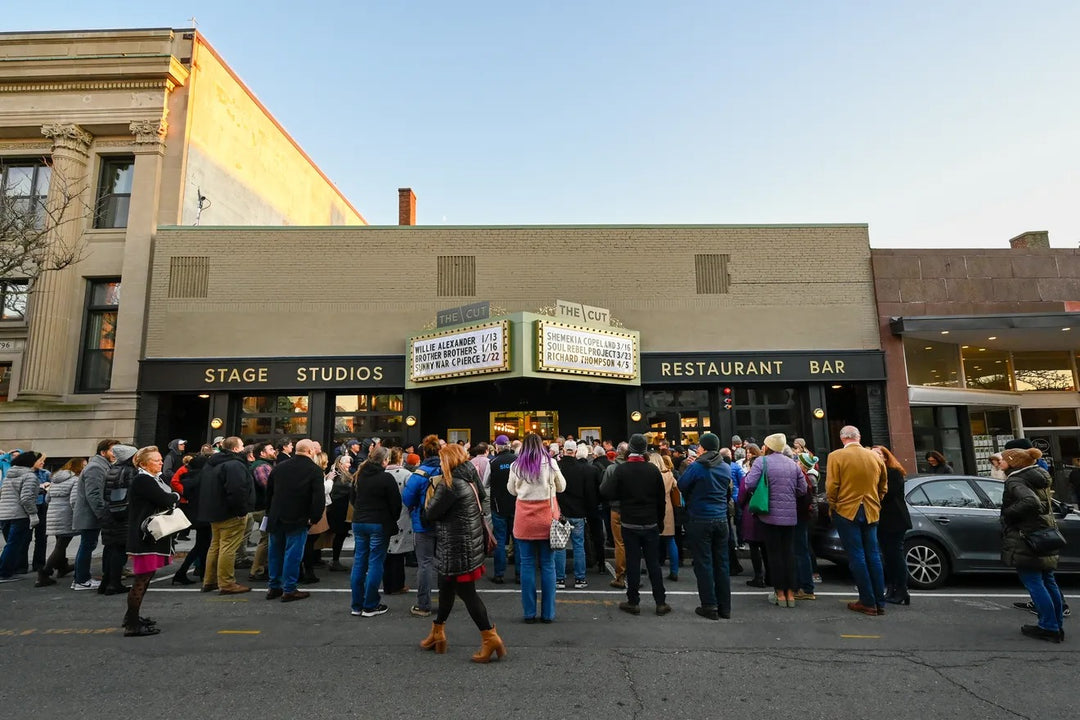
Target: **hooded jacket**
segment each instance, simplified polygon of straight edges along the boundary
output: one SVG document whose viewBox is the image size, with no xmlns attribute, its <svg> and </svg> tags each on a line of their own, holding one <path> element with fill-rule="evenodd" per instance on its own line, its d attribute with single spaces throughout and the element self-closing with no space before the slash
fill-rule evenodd
<svg viewBox="0 0 1080 720">
<path fill-rule="evenodd" d="M 255 500 L 254 482 L 243 459 L 240 454 L 227 451 L 223 451 L 210 457 L 202 473 L 199 503 L 199 520 L 212 523 L 245 516 L 252 511 Z"/>
<path fill-rule="evenodd" d="M 403 504 L 410 509 L 414 533 L 423 533 L 432 532 L 431 528 L 425 527 L 421 519 L 421 510 L 426 498 L 427 489 L 433 477 L 441 476 L 440 461 L 438 455 L 424 459 L 423 461 L 406 483 L 402 498 Z"/>
<path fill-rule="evenodd" d="M 1056 522 L 1052 512 L 1051 476 L 1036 464 L 1009 473 L 1005 482 L 1000 516 L 1003 528 L 1001 558 L 1005 565 L 1022 570 L 1055 570 L 1058 564 L 1059 553 L 1045 556 L 1036 556 L 1023 537 L 1025 533 L 1056 526 Z"/>
<path fill-rule="evenodd" d="M 112 463 L 101 454 L 90 457 L 73 490 L 74 497 L 72 527 L 77 532 L 100 529 L 102 518 L 108 519 L 108 515 L 105 504 L 104 491 L 105 476 Z"/>
<path fill-rule="evenodd" d="M 718 452 L 710 451 L 697 458 L 678 478 L 677 484 L 687 509 L 688 518 L 696 520 L 717 520 L 727 518 L 728 502 L 731 498 L 732 473 L 731 467 Z"/>
<path fill-rule="evenodd" d="M 182 439 L 173 439 L 168 446 L 168 451 L 163 459 L 163 463 L 161 477 L 170 481 L 177 470 L 182 466 L 183 454 L 178 447 Z"/>
<path fill-rule="evenodd" d="M 438 574 L 454 576 L 470 573 L 484 564 L 486 554 L 483 518 L 477 496 L 482 504 L 483 494 L 475 468 L 470 462 L 465 462 L 452 470 L 452 483 L 449 487 L 443 482 L 439 482 L 431 502 L 424 511 L 426 522 L 434 524 L 436 535 L 435 565 Z"/>
<path fill-rule="evenodd" d="M 37 475 L 31 467 L 13 466 L 9 471 L 4 483 L 0 490 L 0 520 L 18 520 L 30 518 L 30 527 L 36 527 L 39 521 L 37 513 L 36 500 L 39 486 Z"/>
<path fill-rule="evenodd" d="M 67 470 L 60 470 L 52 476 L 51 484 L 47 492 L 49 500 L 46 518 L 46 535 L 51 536 L 69 536 L 74 534 L 72 527 L 73 508 L 70 496 L 79 477 Z"/>
<path fill-rule="evenodd" d="M 798 520 L 797 497 L 806 495 L 808 491 L 806 477 L 794 461 L 781 453 L 774 452 L 755 460 L 745 479 L 744 487 L 748 503 L 764 472 L 768 478 L 769 512 L 758 516 L 762 523 L 775 526 L 795 526 Z"/>
<path fill-rule="evenodd" d="M 393 476 L 378 464 L 367 463 L 361 465 L 353 490 L 353 523 L 364 523 L 381 525 L 387 538 L 396 533 L 398 519 L 401 512 L 402 502 L 397 483 Z"/>
</svg>

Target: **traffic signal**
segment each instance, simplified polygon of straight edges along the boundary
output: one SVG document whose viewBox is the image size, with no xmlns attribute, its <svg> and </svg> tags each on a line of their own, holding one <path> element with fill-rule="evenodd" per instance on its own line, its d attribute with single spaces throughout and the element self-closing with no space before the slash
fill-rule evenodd
<svg viewBox="0 0 1080 720">
<path fill-rule="evenodd" d="M 724 387 L 722 391 L 723 393 L 723 408 L 726 410 L 732 410 L 734 402 L 732 387 Z"/>
</svg>

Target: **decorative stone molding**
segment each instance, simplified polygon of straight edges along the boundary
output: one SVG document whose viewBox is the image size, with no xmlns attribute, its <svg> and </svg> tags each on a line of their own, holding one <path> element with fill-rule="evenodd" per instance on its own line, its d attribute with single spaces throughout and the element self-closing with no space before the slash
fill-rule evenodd
<svg viewBox="0 0 1080 720">
<path fill-rule="evenodd" d="M 164 143 L 164 139 L 167 132 L 167 122 L 163 117 L 156 120 L 142 120 L 132 121 L 129 126 L 131 132 L 135 137 L 135 141 L 136 145 L 159 145 Z"/>
<path fill-rule="evenodd" d="M 21 153 L 48 154 L 51 149 L 51 144 L 46 141 L 30 141 L 0 142 L 0 153 Z"/>
<path fill-rule="evenodd" d="M 87 156 L 93 136 L 75 124 L 50 123 L 42 126 L 41 131 L 42 135 L 51 139 L 53 143 L 51 151 L 65 150 Z"/>
<path fill-rule="evenodd" d="M 121 90 L 170 89 L 171 80 L 126 80 L 122 81 L 77 81 L 22 83 L 10 83 L 0 84 L 0 93 L 45 92 L 56 92 L 86 90 Z"/>
</svg>

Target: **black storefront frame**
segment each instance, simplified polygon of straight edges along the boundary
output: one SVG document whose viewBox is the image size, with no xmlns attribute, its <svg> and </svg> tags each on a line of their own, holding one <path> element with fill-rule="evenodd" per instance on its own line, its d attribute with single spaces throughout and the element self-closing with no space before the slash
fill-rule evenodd
<svg viewBox="0 0 1080 720">
<path fill-rule="evenodd" d="M 308 436 L 328 443 L 333 439 L 331 395 L 343 393 L 370 394 L 402 394 L 404 418 L 414 417 L 416 423 L 403 429 L 405 445 L 419 442 L 423 427 L 422 389 L 405 389 L 405 355 L 282 358 L 147 359 L 141 362 L 137 430 L 140 441 L 153 442 L 158 434 L 156 426 L 157 393 L 182 392 L 210 393 L 211 398 L 206 439 L 238 429 L 240 398 L 246 395 L 309 395 Z M 884 353 L 871 351 L 818 351 L 642 353 L 640 357 L 641 385 L 625 385 L 625 435 L 648 430 L 643 393 L 650 390 L 698 388 L 708 390 L 711 429 L 726 442 L 735 431 L 733 412 L 721 408 L 721 388 L 780 383 L 798 388 L 798 414 L 811 417 L 808 441 L 819 453 L 831 446 L 826 397 L 828 384 L 839 382 L 864 387 L 865 432 L 877 441 L 887 436 L 887 420 L 884 414 Z M 209 428 L 210 417 L 224 420 L 221 429 Z M 825 411 L 823 418 L 812 418 L 815 407 Z M 634 410 L 642 413 L 640 421 L 633 420 Z M 565 382 L 583 382 L 579 379 L 557 378 Z M 492 378 L 479 378 L 473 382 L 492 382 Z"/>
</svg>

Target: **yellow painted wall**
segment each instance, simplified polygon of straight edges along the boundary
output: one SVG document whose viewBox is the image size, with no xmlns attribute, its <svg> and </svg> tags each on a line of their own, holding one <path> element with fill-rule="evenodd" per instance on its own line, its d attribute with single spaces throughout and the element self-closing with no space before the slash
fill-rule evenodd
<svg viewBox="0 0 1080 720">
<path fill-rule="evenodd" d="M 192 77 L 189 83 L 188 129 L 185 185 L 181 225 L 192 225 L 196 219 L 198 190 L 211 201 L 201 216 L 201 223 L 219 225 L 363 225 L 367 222 L 336 189 L 204 40 L 196 38 Z"/>
</svg>

